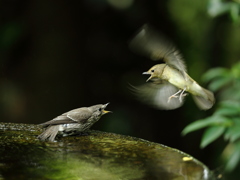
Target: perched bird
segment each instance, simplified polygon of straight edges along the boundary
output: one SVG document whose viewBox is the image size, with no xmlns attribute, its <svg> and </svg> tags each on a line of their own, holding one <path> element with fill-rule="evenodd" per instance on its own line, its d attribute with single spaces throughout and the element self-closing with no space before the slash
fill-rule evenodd
<svg viewBox="0 0 240 180">
<path fill-rule="evenodd" d="M 106 111 L 105 109 L 109 103 L 105 104 L 101 104 L 95 105 L 88 107 L 84 107 L 72 110 L 54 118 L 54 119 L 41 124 L 39 124 L 46 128 L 46 130 L 41 134 L 37 137 L 41 140 L 45 140 L 49 139 L 49 141 L 54 141 L 55 138 L 58 133 L 58 132 L 64 136 L 72 135 L 75 134 L 79 134 L 86 131 L 95 123 L 99 120 L 101 116 L 105 114 L 110 112 L 111 111 Z"/>
<path fill-rule="evenodd" d="M 213 93 L 206 89 L 202 87 L 187 74 L 186 66 L 180 53 L 168 40 L 161 35 L 148 25 L 144 25 L 132 40 L 130 41 L 129 46 L 132 50 L 139 54 L 141 54 L 150 58 L 153 60 L 161 60 L 165 63 L 155 65 L 146 72 L 143 73 L 151 76 L 147 79 L 147 83 L 138 87 L 133 87 L 134 91 L 141 101 L 147 103 L 156 107 L 156 108 L 168 110 L 173 109 L 180 107 L 183 103 L 184 99 L 188 92 L 193 95 L 193 98 L 199 108 L 203 110 L 206 110 L 212 107 L 215 101 Z"/>
</svg>

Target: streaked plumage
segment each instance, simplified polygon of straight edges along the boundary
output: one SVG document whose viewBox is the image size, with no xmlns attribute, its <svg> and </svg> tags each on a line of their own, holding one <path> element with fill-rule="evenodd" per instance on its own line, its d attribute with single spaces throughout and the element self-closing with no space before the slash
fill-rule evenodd
<svg viewBox="0 0 240 180">
<path fill-rule="evenodd" d="M 54 118 L 54 119 L 41 124 L 39 124 L 46 128 L 46 130 L 41 134 L 37 137 L 41 140 L 45 140 L 54 141 L 55 138 L 58 133 L 58 132 L 64 136 L 66 136 L 76 134 L 87 131 L 91 126 L 101 118 L 101 116 L 105 114 L 111 112 L 104 109 L 107 107 L 108 103 L 106 104 L 101 104 L 88 107 L 84 107 L 72 110 Z"/>
</svg>

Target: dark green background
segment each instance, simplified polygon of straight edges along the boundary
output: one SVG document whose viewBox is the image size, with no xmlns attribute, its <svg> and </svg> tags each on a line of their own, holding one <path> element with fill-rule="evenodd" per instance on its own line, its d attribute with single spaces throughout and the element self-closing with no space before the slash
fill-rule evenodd
<svg viewBox="0 0 240 180">
<path fill-rule="evenodd" d="M 0 120 L 6 122 L 29 123 L 37 124 L 50 120 L 60 114 L 75 108 L 110 102 L 108 109 L 114 112 L 105 116 L 92 128 L 104 131 L 130 135 L 138 137 L 173 147 L 190 154 L 203 162 L 213 170 L 222 166 L 216 159 L 220 155 L 222 146 L 217 141 L 201 151 L 199 147 L 201 132 L 195 132 L 185 137 L 180 136 L 181 131 L 188 123 L 210 115 L 213 110 L 205 111 L 199 111 L 189 95 L 183 107 L 170 111 L 163 111 L 154 109 L 135 100 L 129 89 L 129 84 L 137 85 L 145 82 L 147 76 L 142 76 L 142 72 L 147 70 L 156 63 L 134 53 L 129 50 L 128 43 L 138 29 L 145 23 L 149 23 L 172 40 L 181 51 L 186 61 L 188 68 L 189 75 L 205 87 L 208 85 L 201 83 L 201 75 L 211 68 L 219 66 L 228 67 L 239 60 L 240 51 L 238 51 L 240 39 L 239 26 L 232 23 L 227 14 L 213 19 L 208 13 L 208 0 L 171 0 L 167 1 L 155 0 L 137 0 L 125 8 L 114 7 L 111 0 L 95 0 L 69 1 L 65 0 L 51 1 L 44 0 L 26 1 L 8 0 L 0 2 Z"/>
</svg>

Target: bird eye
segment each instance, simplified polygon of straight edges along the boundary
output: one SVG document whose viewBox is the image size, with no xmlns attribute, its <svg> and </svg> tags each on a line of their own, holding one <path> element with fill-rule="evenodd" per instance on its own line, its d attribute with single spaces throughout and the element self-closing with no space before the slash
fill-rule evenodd
<svg viewBox="0 0 240 180">
<path fill-rule="evenodd" d="M 103 110 L 101 109 L 103 108 L 99 108 L 99 111 Z"/>
<path fill-rule="evenodd" d="M 154 70 L 151 70 L 151 72 L 154 72 Z"/>
</svg>

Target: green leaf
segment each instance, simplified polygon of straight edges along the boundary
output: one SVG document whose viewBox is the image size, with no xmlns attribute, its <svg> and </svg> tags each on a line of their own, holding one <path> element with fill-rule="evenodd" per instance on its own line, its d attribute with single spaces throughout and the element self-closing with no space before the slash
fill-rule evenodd
<svg viewBox="0 0 240 180">
<path fill-rule="evenodd" d="M 199 120 L 192 123 L 186 126 L 183 130 L 181 134 L 184 135 L 185 135 L 191 132 L 198 130 L 202 128 L 204 128 L 212 124 L 212 123 L 209 119 L 211 118 L 207 118 L 205 119 Z"/>
<path fill-rule="evenodd" d="M 224 109 L 223 107 L 218 109 L 217 109 L 214 114 L 214 115 L 225 116 L 230 116 L 239 115 L 240 113 L 240 109 L 238 108 L 229 108 L 225 107 Z"/>
<path fill-rule="evenodd" d="M 238 85 L 235 81 L 232 86 L 229 86 L 224 89 L 224 91 L 221 91 L 220 95 L 219 93 L 219 98 L 222 100 L 228 100 L 240 102 L 240 93 L 239 88 L 240 90 L 240 85 Z"/>
<path fill-rule="evenodd" d="M 235 169 L 238 163 L 239 163 L 240 157 L 240 142 L 239 142 L 235 144 L 234 145 L 234 149 L 231 151 L 233 152 L 229 158 L 228 162 L 227 163 L 225 168 L 226 172 L 230 172 Z"/>
<path fill-rule="evenodd" d="M 224 107 L 235 108 L 240 108 L 240 102 L 225 100 L 227 101 L 222 101 L 220 104 L 220 106 Z"/>
<path fill-rule="evenodd" d="M 232 77 L 228 76 L 229 77 L 224 77 L 213 80 L 209 85 L 209 89 L 213 90 L 211 91 L 216 91 L 221 89 L 223 87 L 229 84 L 233 79 Z"/>
<path fill-rule="evenodd" d="M 230 142 L 234 142 L 240 138 L 240 127 L 235 127 L 233 128 L 232 128 L 230 133 L 229 134 L 229 138 Z"/>
<path fill-rule="evenodd" d="M 200 146 L 202 148 L 206 147 L 208 145 L 214 141 L 221 136 L 224 132 L 226 128 L 227 127 L 221 126 L 215 126 L 211 127 L 208 127 L 210 128 L 206 129 L 205 133 L 203 135 Z"/>
<path fill-rule="evenodd" d="M 214 68 L 209 70 L 202 76 L 202 80 L 205 82 L 208 82 L 214 79 L 214 78 L 221 77 L 225 77 L 230 76 L 230 71 L 228 69 L 219 67 L 220 68 Z"/>
<path fill-rule="evenodd" d="M 239 5 L 236 3 L 232 3 L 230 10 L 230 14 L 233 21 L 236 22 L 239 18 Z"/>
<path fill-rule="evenodd" d="M 235 115 L 239 116 L 240 114 L 240 103 L 232 101 L 222 101 L 224 102 L 220 103 L 220 107 L 215 111 L 214 115 L 225 116 L 237 116 Z"/>
<path fill-rule="evenodd" d="M 240 138 L 240 118 L 235 118 L 231 121 L 233 121 L 232 127 L 231 125 L 227 130 L 224 135 L 224 139 L 227 140 L 231 141 L 229 142 L 234 142 Z"/>
<path fill-rule="evenodd" d="M 238 78 L 240 78 L 240 70 L 239 72 L 240 66 L 240 62 L 237 63 L 232 66 L 230 71 L 233 77 Z"/>
<path fill-rule="evenodd" d="M 220 125 L 227 127 L 232 123 L 228 118 L 220 116 L 212 116 L 210 117 L 196 121 L 190 124 L 183 129 L 182 134 L 183 135 L 185 135 L 191 132 L 207 127 L 207 126 Z"/>
</svg>

